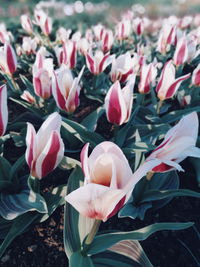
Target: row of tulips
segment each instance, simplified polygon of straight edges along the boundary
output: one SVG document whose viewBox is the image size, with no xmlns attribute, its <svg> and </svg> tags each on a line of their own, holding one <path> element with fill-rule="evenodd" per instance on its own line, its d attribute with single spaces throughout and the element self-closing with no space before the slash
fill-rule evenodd
<svg viewBox="0 0 200 267">
<path fill-rule="evenodd" d="M 116 231 L 114 236 L 100 235 L 95 236 L 101 221 L 105 222 L 118 213 L 123 216 L 127 206 L 132 205 L 126 216 L 142 218 L 153 202 L 166 198 L 168 202 L 172 196 L 186 196 L 200 197 L 196 191 L 178 189 L 178 182 L 169 182 L 176 170 L 184 171 L 180 164 L 187 157 L 200 158 L 200 150 L 196 145 L 198 138 L 198 122 L 200 75 L 200 16 L 179 18 L 172 16 L 165 19 L 151 20 L 145 17 L 137 19 L 132 12 L 126 12 L 112 29 L 99 24 L 87 29 L 84 33 L 61 27 L 56 30 L 53 26 L 53 20 L 42 10 L 35 10 L 33 21 L 29 15 L 21 15 L 21 25 L 27 36 L 15 36 L 16 42 L 22 42 L 14 47 L 14 36 L 4 27 L 0 27 L 0 40 L 3 44 L 0 49 L 0 65 L 2 85 L 0 87 L 0 160 L 7 169 L 0 173 L 0 231 L 2 220 L 13 220 L 13 228 L 8 228 L 2 236 L 4 240 L 0 246 L 0 256 L 8 245 L 16 236 L 29 227 L 30 222 L 40 222 L 48 218 L 59 205 L 65 204 L 65 223 L 64 236 L 65 250 L 70 266 L 94 266 L 101 255 L 106 260 L 100 253 L 112 248 L 116 253 L 123 254 L 123 259 L 111 266 L 122 263 L 126 258 L 123 253 L 125 240 L 141 240 L 157 230 L 184 229 L 193 224 L 160 224 L 141 229 L 139 236 L 133 232 L 129 232 L 129 237 Z M 51 176 L 57 176 L 58 168 L 74 169 L 69 176 L 69 181 L 60 186 L 43 189 L 40 184 Z M 26 146 L 26 152 L 11 165 L 6 158 L 6 141 L 12 138 L 16 146 Z M 151 183 L 159 174 L 166 183 L 164 189 L 158 185 L 149 190 Z M 24 114 L 14 114 L 14 107 L 19 104 L 23 106 Z M 132 260 L 145 267 L 152 266 L 137 258 L 132 256 Z M 93 99 L 97 110 L 87 106 Z M 141 247 L 137 247 L 137 253 L 145 255 Z M 9 165 L 11 170 L 6 178 L 1 175 L 7 173 Z M 111 132 L 104 133 L 104 123 Z M 70 157 L 74 152 L 80 161 Z M 115 243 L 121 246 L 120 250 L 115 250 Z M 82 111 L 85 119 L 77 117 Z M 140 188 L 141 183 L 149 184 Z M 89 115 L 84 113 L 89 107 Z M 140 200 L 134 200 L 139 194 Z M 24 155 L 27 165 L 23 163 Z M 94 148 L 89 155 L 90 147 Z M 146 234 L 141 238 L 140 233 Z"/>
</svg>

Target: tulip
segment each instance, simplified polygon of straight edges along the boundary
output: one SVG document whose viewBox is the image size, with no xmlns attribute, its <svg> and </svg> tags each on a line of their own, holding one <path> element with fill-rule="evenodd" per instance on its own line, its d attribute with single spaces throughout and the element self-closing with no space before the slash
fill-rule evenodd
<svg viewBox="0 0 200 267">
<path fill-rule="evenodd" d="M 44 11 L 40 10 L 35 10 L 34 13 L 36 21 L 36 23 L 41 29 L 44 35 L 47 36 L 51 33 L 52 29 L 52 19 L 49 17 L 47 15 Z"/>
<path fill-rule="evenodd" d="M 116 25 L 115 32 L 116 38 L 119 40 L 123 40 L 128 38 L 131 33 L 131 24 L 130 20 L 124 20 L 120 22 Z"/>
<path fill-rule="evenodd" d="M 77 50 L 78 50 L 80 54 L 85 55 L 86 55 L 89 50 L 89 49 L 91 46 L 91 45 L 86 38 L 81 38 L 79 42 L 77 44 Z"/>
<path fill-rule="evenodd" d="M 198 64 L 198 65 L 193 72 L 192 77 L 192 84 L 196 86 L 200 87 L 200 64 Z"/>
<path fill-rule="evenodd" d="M 29 38 L 31 37 L 23 37 L 22 49 L 24 53 L 28 54 L 32 54 L 35 53 L 37 46 L 37 41 L 34 39 Z"/>
<path fill-rule="evenodd" d="M 105 106 L 107 119 L 108 121 L 117 125 L 120 125 L 127 122 L 129 120 L 131 113 L 133 102 L 133 89 L 135 81 L 135 75 L 133 75 L 133 76 L 125 87 L 122 90 L 119 81 L 117 81 L 112 85 L 107 94 L 105 98 Z"/>
<path fill-rule="evenodd" d="M 27 123 L 26 146 L 27 144 L 26 155 L 25 153 L 27 163 L 30 169 L 31 175 L 35 177 L 40 179 L 44 177 L 55 169 L 61 161 L 64 155 L 64 145 L 60 135 L 61 120 L 61 116 L 56 112 L 48 117 L 44 122 L 40 128 L 36 134 L 36 132 L 33 125 L 31 123 Z"/>
<path fill-rule="evenodd" d="M 121 55 L 116 58 L 113 58 L 112 62 L 112 66 L 110 74 L 112 82 L 114 82 L 118 80 L 122 83 L 122 82 L 126 82 L 129 76 L 130 75 L 134 72 L 136 74 L 139 68 L 139 64 L 137 55 L 136 55 L 133 57 L 131 57 L 130 52 L 126 52 L 126 53 Z"/>
<path fill-rule="evenodd" d="M 176 32 L 176 26 L 174 25 L 170 25 L 169 23 L 165 23 L 160 32 L 158 40 L 157 49 L 160 53 L 164 54 L 168 51 L 169 51 L 171 45 L 174 44 L 175 44 Z"/>
<path fill-rule="evenodd" d="M 140 36 L 141 35 L 143 34 L 145 26 L 144 28 L 145 24 L 144 26 L 144 20 L 140 18 L 137 18 L 133 20 L 133 27 L 136 34 Z"/>
<path fill-rule="evenodd" d="M 79 104 L 79 99 L 80 87 L 79 82 L 84 70 L 84 66 L 78 76 L 74 79 L 70 70 L 70 69 L 63 65 L 56 71 L 55 72 L 52 81 L 52 92 L 58 107 L 63 110 L 70 113 L 74 112 L 76 108 Z"/>
<path fill-rule="evenodd" d="M 17 58 L 15 53 L 14 50 L 10 44 L 6 43 L 5 42 L 4 47 L 0 47 L 0 67 L 3 73 L 7 74 L 11 76 L 16 71 L 17 67 Z"/>
<path fill-rule="evenodd" d="M 102 51 L 96 51 L 96 52 L 93 56 L 91 52 L 91 51 L 86 54 L 86 62 L 87 66 L 91 73 L 94 73 L 92 74 L 97 75 L 103 72 L 109 64 L 111 64 L 113 57 L 108 54 L 104 55 Z"/>
<path fill-rule="evenodd" d="M 46 99 L 50 97 L 52 93 L 51 83 L 51 79 L 53 71 L 53 60 L 50 58 L 45 58 L 41 52 L 39 51 L 38 51 L 36 56 L 36 60 L 33 66 L 33 83 L 35 94 L 44 99 Z"/>
<path fill-rule="evenodd" d="M 61 27 L 57 30 L 56 35 L 56 40 L 61 42 L 64 43 L 68 40 L 69 40 L 70 35 L 72 31 L 71 29 L 66 30 L 65 28 Z"/>
<path fill-rule="evenodd" d="M 32 34 L 33 32 L 33 25 L 31 20 L 29 16 L 25 14 L 20 17 L 22 29 L 23 28 L 28 34 Z"/>
<path fill-rule="evenodd" d="M 89 144 L 86 144 L 83 148 L 81 154 L 81 163 L 85 178 L 83 186 L 77 189 L 66 196 L 65 200 L 71 204 L 76 210 L 84 216 L 95 219 L 105 221 L 116 214 L 128 200 L 135 185 L 152 167 L 155 162 L 147 162 L 139 167 L 139 169 L 133 174 L 128 162 L 120 148 L 115 144 L 111 142 L 105 141 L 96 146 L 88 158 L 88 150 Z"/>
<path fill-rule="evenodd" d="M 101 41 L 101 48 L 104 53 L 109 52 L 113 44 L 114 40 L 113 32 L 110 30 L 104 30 L 103 33 Z"/>
<path fill-rule="evenodd" d="M 75 42 L 71 40 L 69 40 L 61 47 L 55 47 L 55 51 L 57 58 L 58 64 L 60 65 L 64 64 L 68 66 L 71 70 L 72 69 L 75 67 L 76 63 L 77 50 L 77 46 Z"/>
<path fill-rule="evenodd" d="M 0 23 L 0 42 L 4 44 L 7 42 L 8 44 L 11 40 L 12 38 L 13 40 L 13 37 L 11 33 L 12 32 L 8 32 L 4 23 Z"/>
<path fill-rule="evenodd" d="M 166 99 L 172 98 L 175 94 L 179 87 L 182 81 L 183 81 L 189 78 L 190 77 L 190 73 L 175 79 L 175 68 L 170 59 L 168 62 L 166 62 L 163 69 L 159 80 L 156 89 L 156 91 L 159 99 L 162 101 Z"/>
<path fill-rule="evenodd" d="M 92 28 L 95 36 L 95 39 L 98 41 L 102 40 L 103 33 L 105 29 L 103 25 L 99 24 L 96 25 L 92 27 L 94 28 Z"/>
<path fill-rule="evenodd" d="M 35 96 L 32 96 L 28 90 L 25 90 L 21 96 L 20 97 L 24 100 L 30 103 L 31 104 L 37 103 L 36 102 L 36 101 L 34 97 Z"/>
<path fill-rule="evenodd" d="M 161 162 L 151 170 L 154 172 L 165 172 L 170 171 L 176 169 L 180 171 L 184 171 L 183 170 L 179 163 L 189 156 L 196 157 L 200 157 L 200 149 L 195 146 L 197 140 L 198 134 L 198 125 L 199 127 L 198 117 L 196 112 L 193 112 L 188 115 L 184 116 L 178 123 L 167 132 L 163 141 L 147 158 L 146 161 L 151 161 L 156 160 Z"/>
<path fill-rule="evenodd" d="M 0 85 L 0 136 L 3 136 L 6 130 L 7 125 L 8 121 L 8 114 L 7 97 L 7 89 L 6 85 L 2 85 L 1 87 Z"/>
<path fill-rule="evenodd" d="M 153 63 L 149 64 L 144 63 L 142 66 L 140 74 L 140 82 L 138 88 L 139 92 L 145 94 L 150 92 L 151 88 L 151 84 L 155 81 L 157 74 L 157 70 Z"/>
</svg>

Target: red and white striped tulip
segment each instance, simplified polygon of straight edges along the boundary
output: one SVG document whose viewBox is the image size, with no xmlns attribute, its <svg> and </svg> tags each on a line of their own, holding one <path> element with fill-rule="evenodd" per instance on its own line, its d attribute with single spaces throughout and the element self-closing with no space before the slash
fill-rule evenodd
<svg viewBox="0 0 200 267">
<path fill-rule="evenodd" d="M 144 21 L 144 20 L 138 17 L 137 19 L 136 17 L 133 21 L 133 28 L 136 34 L 140 36 L 141 35 L 143 34 L 145 28 Z"/>
<path fill-rule="evenodd" d="M 55 51 L 57 58 L 59 66 L 60 65 L 64 64 L 68 66 L 71 70 L 72 69 L 76 66 L 77 48 L 76 42 L 72 41 L 73 40 L 69 40 L 61 47 L 57 47 L 56 46 Z"/>
<path fill-rule="evenodd" d="M 112 82 L 114 82 L 118 80 L 121 82 L 126 82 L 128 78 L 133 72 L 136 74 L 139 68 L 139 64 L 137 55 L 136 55 L 133 57 L 131 57 L 130 52 L 126 52 L 126 53 L 121 55 L 116 58 L 113 58 L 112 62 L 112 66 L 111 70 L 110 75 Z"/>
<path fill-rule="evenodd" d="M 117 39 L 121 41 L 122 40 L 126 39 L 130 36 L 131 32 L 131 24 L 130 20 L 124 20 L 122 21 L 121 21 L 116 25 L 115 30 L 115 35 Z"/>
<path fill-rule="evenodd" d="M 36 132 L 33 125 L 31 123 L 27 123 L 26 145 L 27 145 L 26 154 L 25 153 L 27 163 L 30 169 L 31 175 L 35 177 L 40 179 L 44 177 L 55 169 L 61 161 L 64 155 L 64 145 L 60 135 L 61 120 L 61 116 L 56 112 L 48 117 L 44 122 L 40 128 L 36 134 Z"/>
<path fill-rule="evenodd" d="M 23 94 L 20 96 L 22 99 L 30 103 L 31 104 L 32 104 L 36 103 L 36 101 L 34 97 L 28 90 L 24 90 Z"/>
<path fill-rule="evenodd" d="M 180 77 L 179 76 L 176 80 L 175 77 L 175 68 L 173 64 L 172 65 L 172 60 L 168 60 L 170 61 L 166 62 L 161 73 L 161 75 L 157 85 L 156 90 L 158 98 L 162 101 L 166 99 L 172 98 L 174 96 L 182 82 L 190 77 L 190 73 Z"/>
<path fill-rule="evenodd" d="M 14 50 L 10 44 L 5 42 L 4 47 L 0 47 L 0 68 L 4 73 L 12 76 L 12 74 L 16 71 L 17 67 L 17 59 L 16 54 Z"/>
<path fill-rule="evenodd" d="M 200 87 L 200 64 L 198 64 L 198 65 L 193 72 L 192 77 L 192 85 L 194 85 Z"/>
<path fill-rule="evenodd" d="M 36 23 L 41 29 L 44 35 L 47 36 L 51 33 L 52 29 L 52 19 L 49 17 L 48 16 L 43 10 L 36 10 L 35 9 L 34 14 L 36 21 Z"/>
<path fill-rule="evenodd" d="M 171 45 L 175 44 L 176 34 L 176 25 L 170 25 L 169 23 L 165 23 L 160 32 L 157 45 L 157 51 L 158 51 L 162 54 L 164 54 L 170 50 Z"/>
<path fill-rule="evenodd" d="M 7 125 L 8 121 L 8 113 L 7 96 L 7 89 L 6 85 L 2 85 L 1 87 L 0 85 L 0 136 L 3 136 L 6 130 Z"/>
<path fill-rule="evenodd" d="M 101 143 L 95 147 L 88 158 L 88 150 L 89 144 L 86 144 L 83 148 L 81 154 L 81 163 L 85 178 L 84 181 L 84 185 L 67 195 L 64 199 L 68 202 L 83 216 L 99 220 L 106 221 L 117 213 L 129 199 L 132 191 L 137 183 L 155 164 L 155 162 L 147 162 L 139 167 L 137 171 L 133 173 L 125 156 L 119 147 L 114 143 L 106 141 Z"/>
<path fill-rule="evenodd" d="M 35 94 L 40 97 L 44 99 L 45 99 L 49 98 L 52 94 L 51 80 L 53 72 L 53 59 L 49 58 L 45 58 L 43 54 L 39 51 L 38 51 L 36 56 L 36 60 L 33 66 L 33 83 Z"/>
<path fill-rule="evenodd" d="M 13 41 L 13 37 L 11 33 L 12 32 L 8 32 L 4 23 L 0 23 L 0 42 L 4 44 L 7 43 L 9 43 L 12 39 Z"/>
<path fill-rule="evenodd" d="M 29 16 L 25 14 L 20 17 L 22 29 L 23 28 L 28 34 L 32 34 L 33 32 L 33 25 L 31 20 Z"/>
<path fill-rule="evenodd" d="M 37 40 L 35 38 L 33 39 L 30 37 L 23 37 L 22 50 L 25 53 L 29 55 L 30 54 L 34 54 L 37 48 Z"/>
<path fill-rule="evenodd" d="M 104 30 L 102 35 L 101 44 L 101 50 L 105 53 L 111 50 L 112 44 L 113 46 L 114 39 L 113 32 L 110 30 Z"/>
<path fill-rule="evenodd" d="M 89 70 L 89 71 L 95 75 L 97 75 L 103 72 L 109 64 L 111 64 L 112 61 L 114 56 L 110 56 L 109 54 L 105 54 L 101 51 L 96 51 L 93 55 L 91 51 L 85 55 L 86 59 L 86 63 Z"/>
<path fill-rule="evenodd" d="M 128 122 L 129 119 L 131 114 L 133 102 L 133 90 L 135 82 L 135 75 L 133 75 L 132 79 L 129 80 L 126 86 L 122 89 L 121 88 L 119 81 L 117 81 L 112 85 L 107 94 L 105 98 L 105 107 L 107 119 L 109 122 L 117 125 L 121 125 L 124 123 Z"/>
<path fill-rule="evenodd" d="M 146 94 L 150 92 L 151 88 L 151 86 L 155 81 L 157 74 L 157 69 L 154 65 L 153 63 L 148 64 L 144 63 L 141 68 L 140 77 L 140 81 L 138 87 L 139 92 L 143 94 Z"/>
<path fill-rule="evenodd" d="M 198 134 L 198 129 L 199 123 L 197 113 L 193 112 L 185 116 L 180 120 L 178 124 L 171 128 L 167 133 L 162 143 L 147 157 L 146 161 L 152 161 L 156 160 L 161 162 L 151 170 L 154 172 L 165 172 L 170 171 L 176 169 L 180 171 L 184 171 L 183 170 L 179 163 L 189 156 L 194 157 L 200 157 L 200 149 L 195 146 L 197 140 Z"/>
<path fill-rule="evenodd" d="M 98 41 L 102 40 L 103 33 L 105 29 L 105 28 L 102 24 L 98 24 L 92 27 L 94 34 L 96 40 Z"/>
<path fill-rule="evenodd" d="M 79 77 L 73 78 L 71 71 L 70 70 L 70 69 L 63 65 L 56 71 L 55 72 L 52 81 L 52 92 L 56 102 L 57 106 L 61 109 L 69 113 L 73 113 L 79 104 L 79 96 L 81 87 L 80 87 L 79 83 L 85 67 L 83 67 L 81 71 L 78 76 Z"/>
</svg>

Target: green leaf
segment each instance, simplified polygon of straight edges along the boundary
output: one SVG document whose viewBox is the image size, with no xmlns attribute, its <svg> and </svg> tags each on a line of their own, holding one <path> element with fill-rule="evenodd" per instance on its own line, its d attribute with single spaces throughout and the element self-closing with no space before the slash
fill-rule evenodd
<svg viewBox="0 0 200 267">
<path fill-rule="evenodd" d="M 19 157 L 12 167 L 10 171 L 10 173 L 11 177 L 12 177 L 17 174 L 17 173 L 26 163 L 25 159 L 25 155 L 21 155 L 23 156 Z"/>
<path fill-rule="evenodd" d="M 1 156 L 0 157 L 0 181 L 8 181 L 8 183 L 11 179 L 10 171 L 12 166 L 11 165 L 8 160 Z"/>
<path fill-rule="evenodd" d="M 62 169 L 63 170 L 69 170 L 76 167 L 77 165 L 80 166 L 81 166 L 80 160 L 79 162 L 78 160 L 68 157 L 64 156 L 61 162 L 58 167 Z"/>
<path fill-rule="evenodd" d="M 73 134 L 73 135 L 83 143 L 89 142 L 90 143 L 92 147 L 94 147 L 101 142 L 105 141 L 103 137 L 100 135 L 96 133 L 88 131 L 89 130 L 85 127 L 75 122 L 68 119 L 63 119 L 62 123 L 63 129 L 60 130 L 63 131 L 63 130 Z"/>
<path fill-rule="evenodd" d="M 68 203 L 65 204 L 64 227 L 64 245 L 66 254 L 68 258 L 76 251 L 80 251 L 81 247 L 81 243 L 79 233 L 78 222 L 79 224 L 79 213 Z M 69 178 L 67 190 L 67 194 L 68 194 L 76 189 L 80 187 L 80 182 L 83 177 L 82 169 L 78 166 L 73 170 Z"/>
<path fill-rule="evenodd" d="M 94 267 L 94 266 L 90 257 L 85 255 L 82 255 L 80 251 L 74 253 L 70 256 L 69 263 L 69 267 Z"/>
<path fill-rule="evenodd" d="M 10 221 L 6 220 L 1 217 L 0 218 L 0 239 L 4 239 L 9 231 L 12 225 L 12 221 Z"/>
<path fill-rule="evenodd" d="M 95 131 L 95 130 L 97 126 L 98 119 L 101 117 L 104 112 L 105 112 L 103 107 L 99 107 L 99 108 L 91 113 L 85 118 L 84 117 L 83 121 L 80 123 L 90 131 L 92 132 Z"/>
<path fill-rule="evenodd" d="M 145 227 L 138 230 L 126 232 L 120 232 L 105 234 L 99 235 L 94 238 L 94 240 L 88 250 L 88 254 L 92 254 L 90 255 L 96 254 L 102 252 L 111 247 L 115 244 L 123 240 L 144 240 L 150 236 L 152 234 L 158 231 L 165 230 L 182 230 L 190 227 L 195 223 L 189 222 L 187 223 L 156 223 Z"/>
</svg>

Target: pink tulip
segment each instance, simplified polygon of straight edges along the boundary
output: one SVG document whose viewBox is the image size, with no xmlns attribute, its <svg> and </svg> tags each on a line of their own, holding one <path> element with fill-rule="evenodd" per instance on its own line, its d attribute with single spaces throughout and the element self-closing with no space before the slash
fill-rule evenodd
<svg viewBox="0 0 200 267">
<path fill-rule="evenodd" d="M 189 78 L 190 77 L 190 73 L 175 79 L 175 68 L 173 64 L 172 65 L 172 60 L 168 60 L 170 61 L 166 62 L 163 69 L 159 80 L 156 89 L 157 95 L 159 99 L 163 101 L 164 100 L 173 97 L 177 91 L 182 81 L 183 81 Z"/>
<path fill-rule="evenodd" d="M 137 18 L 133 20 L 133 27 L 136 34 L 140 36 L 141 35 L 143 34 L 145 27 L 144 19 L 138 18 Z"/>
<path fill-rule="evenodd" d="M 120 148 L 112 142 L 102 142 L 94 148 L 94 149 L 88 158 L 88 150 L 89 144 L 87 144 L 82 148 L 81 157 L 82 168 L 85 176 L 84 185 L 67 195 L 64 199 L 68 202 L 80 213 L 84 216 L 104 221 L 115 215 L 123 206 L 129 198 L 136 184 L 153 166 L 151 161 L 144 164 L 133 174 L 128 162 Z"/>
<path fill-rule="evenodd" d="M 7 125 L 8 121 L 8 114 L 7 97 L 7 89 L 6 85 L 2 85 L 1 87 L 0 85 L 0 136 L 3 136 L 6 130 Z"/>
<path fill-rule="evenodd" d="M 26 152 L 26 160 L 29 167 L 31 175 L 40 179 L 47 175 L 55 169 L 61 161 L 64 155 L 64 145 L 60 135 L 61 120 L 61 116 L 56 112 L 48 117 L 44 122 L 36 134 L 35 130 L 32 124 L 28 123 L 26 139 L 26 143 L 27 147 Z"/>
<path fill-rule="evenodd" d="M 133 89 L 135 81 L 135 76 L 133 76 L 125 87 L 122 90 L 119 81 L 117 81 L 112 85 L 107 94 L 105 98 L 105 105 L 107 120 L 112 123 L 118 125 L 125 123 L 129 120 L 131 113 L 133 102 Z"/>
<path fill-rule="evenodd" d="M 64 64 L 68 66 L 71 70 L 72 69 L 76 66 L 77 48 L 76 42 L 72 41 L 73 40 L 69 40 L 61 47 L 57 47 L 56 46 L 55 51 L 57 58 L 59 66 L 60 65 Z"/>
<path fill-rule="evenodd" d="M 200 64 L 198 64 L 198 65 L 193 72 L 192 77 L 192 84 L 196 86 L 200 87 Z"/>
<path fill-rule="evenodd" d="M 94 33 L 95 39 L 98 41 L 102 40 L 103 33 L 105 29 L 105 28 L 102 24 L 98 24 L 94 26 L 93 25 L 93 29 L 92 27 Z"/>
<path fill-rule="evenodd" d="M 157 74 L 157 70 L 153 63 L 149 64 L 144 63 L 142 66 L 140 74 L 140 82 L 138 88 L 139 92 L 143 94 L 149 93 L 150 92 L 152 83 L 155 81 Z"/>
<path fill-rule="evenodd" d="M 163 26 L 160 32 L 158 40 L 157 49 L 160 53 L 164 54 L 169 51 L 171 45 L 174 44 L 175 44 L 176 32 L 176 26 L 174 25 L 170 25 L 169 21 L 168 23 L 167 21 Z"/>
<path fill-rule="evenodd" d="M 81 90 L 79 83 L 84 70 L 84 66 L 82 69 L 80 73 L 79 72 L 79 76 L 74 79 L 70 70 L 66 66 L 62 65 L 57 71 L 55 71 L 52 81 L 52 92 L 58 107 L 63 110 L 70 113 L 75 111 L 75 110 L 79 104 L 79 98 L 80 88 Z"/>
<path fill-rule="evenodd" d="M 179 163 L 189 156 L 196 157 L 200 157 L 200 149 L 195 146 L 197 140 L 198 134 L 198 127 L 199 125 L 197 113 L 193 112 L 185 116 L 180 120 L 178 124 L 171 128 L 167 133 L 163 141 L 150 155 L 146 160 L 147 162 L 150 161 L 158 160 L 161 162 L 151 170 L 154 172 L 164 172 L 176 169 L 180 171 L 184 171 L 183 170 Z"/>
<path fill-rule="evenodd" d="M 116 25 L 115 32 L 116 38 L 119 40 L 123 40 L 128 38 L 130 36 L 131 32 L 131 24 L 130 20 L 124 20 L 120 22 Z"/>
<path fill-rule="evenodd" d="M 104 53 L 105 53 L 111 50 L 112 44 L 113 46 L 114 39 L 113 32 L 110 30 L 104 30 L 103 33 L 101 41 L 101 48 Z"/>
<path fill-rule="evenodd" d="M 23 28 L 28 34 L 32 34 L 33 32 L 33 25 L 31 20 L 29 16 L 25 14 L 20 17 L 22 29 Z"/>
<path fill-rule="evenodd" d="M 35 96 L 32 96 L 28 90 L 25 90 L 21 96 L 20 97 L 24 100 L 30 103 L 30 104 L 34 104 L 36 101 L 34 97 Z"/>
<path fill-rule="evenodd" d="M 12 34 L 10 33 L 12 32 L 8 32 L 4 23 L 0 23 L 0 42 L 4 44 L 7 43 L 9 43 L 13 38 Z"/>
<path fill-rule="evenodd" d="M 14 50 L 10 44 L 6 43 L 5 43 L 4 47 L 0 47 L 0 67 L 3 73 L 4 72 L 6 74 L 11 75 L 16 71 L 17 67 L 17 58 Z"/>
<path fill-rule="evenodd" d="M 111 64 L 113 57 L 108 54 L 104 55 L 102 51 L 95 51 L 97 52 L 93 55 L 90 50 L 86 55 L 86 62 L 87 66 L 91 73 L 94 73 L 92 74 L 97 75 L 103 72 L 109 64 Z"/>
<path fill-rule="evenodd" d="M 48 36 L 51 33 L 52 29 L 52 19 L 49 17 L 47 15 L 43 10 L 35 10 L 34 13 L 36 21 L 36 23 L 41 29 L 44 35 Z"/>
<path fill-rule="evenodd" d="M 44 99 L 45 99 L 49 98 L 52 94 L 51 82 L 51 78 L 53 73 L 53 60 L 50 58 L 45 58 L 43 54 L 39 51 L 38 51 L 36 56 L 36 60 L 33 66 L 33 83 L 35 94 Z"/>
</svg>

